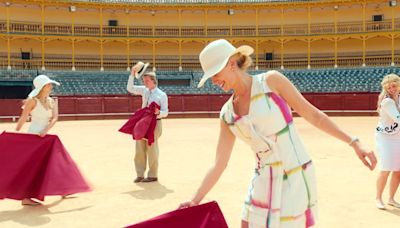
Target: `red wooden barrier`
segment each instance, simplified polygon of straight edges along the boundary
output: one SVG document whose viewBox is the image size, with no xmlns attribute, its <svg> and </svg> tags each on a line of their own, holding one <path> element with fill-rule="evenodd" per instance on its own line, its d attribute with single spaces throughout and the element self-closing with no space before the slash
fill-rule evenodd
<svg viewBox="0 0 400 228">
<path fill-rule="evenodd" d="M 59 111 L 59 113 L 68 114 L 74 114 L 78 113 L 77 110 L 76 104 L 77 98 L 75 97 L 59 97 L 58 99 L 59 107 L 58 105 Z"/>
<path fill-rule="evenodd" d="M 22 104 L 22 100 L 18 99 L 0 99 L 0 116 L 13 116 L 20 115 L 22 110 L 21 109 L 23 102 Z"/>
<path fill-rule="evenodd" d="M 324 94 L 320 95 L 315 95 L 314 101 L 314 105 L 319 109 L 324 110 L 343 110 L 343 97 L 345 97 L 341 94 Z"/>
<path fill-rule="evenodd" d="M 184 111 L 194 112 L 195 111 L 199 111 L 203 112 L 210 111 L 209 102 L 209 96 L 197 95 L 186 95 L 184 96 L 183 97 Z M 180 111 L 182 110 L 178 110 L 176 111 Z"/>
<path fill-rule="evenodd" d="M 366 94 L 348 94 L 347 96 L 343 96 L 343 110 L 370 110 L 370 94 Z"/>
<path fill-rule="evenodd" d="M 120 95 L 122 96 L 92 96 L 88 97 L 82 96 L 62 96 L 58 97 L 59 107 L 59 113 L 63 116 L 71 116 L 80 115 L 93 116 L 97 115 L 104 116 L 114 115 L 114 117 L 122 114 L 129 115 L 133 112 L 141 107 L 142 98 L 139 96 Z M 326 93 L 307 93 L 303 95 L 307 100 L 321 110 L 352 111 L 371 111 L 372 114 L 376 109 L 377 94 L 373 93 L 334 93 L 330 94 Z M 169 95 L 169 108 L 170 112 L 174 113 L 197 112 L 201 113 L 210 112 L 218 112 L 230 96 L 229 94 L 195 95 L 188 95 Z M 0 117 L 13 116 L 20 116 L 22 102 L 18 99 L 0 99 Z"/>
</svg>

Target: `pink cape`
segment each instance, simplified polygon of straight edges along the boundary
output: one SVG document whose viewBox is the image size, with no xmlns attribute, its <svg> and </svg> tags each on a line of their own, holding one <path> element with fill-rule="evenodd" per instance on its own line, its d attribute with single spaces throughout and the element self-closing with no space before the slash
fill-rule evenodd
<svg viewBox="0 0 400 228">
<path fill-rule="evenodd" d="M 90 191 L 91 189 L 81 174 L 76 165 L 67 152 L 57 135 L 47 135 L 44 137 L 32 134 L 14 133 L 4 132 L 0 134 L 0 199 L 8 198 L 10 199 L 21 200 L 25 198 L 35 198 L 43 201 L 45 196 L 54 195 L 65 195 Z"/>
<path fill-rule="evenodd" d="M 195 228 L 226 228 L 228 227 L 225 220 L 223 215 L 216 201 L 211 202 L 196 206 L 183 209 L 178 209 L 142 222 L 132 225 L 126 227 L 129 228 L 176 228 L 180 227 Z"/>
</svg>

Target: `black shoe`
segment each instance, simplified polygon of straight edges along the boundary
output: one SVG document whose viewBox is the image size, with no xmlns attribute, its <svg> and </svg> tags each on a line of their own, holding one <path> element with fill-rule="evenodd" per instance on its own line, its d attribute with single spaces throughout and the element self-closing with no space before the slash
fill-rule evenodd
<svg viewBox="0 0 400 228">
<path fill-rule="evenodd" d="M 142 182 L 154 182 L 158 180 L 158 178 L 156 177 L 148 177 L 144 179 L 143 178 Z"/>
<path fill-rule="evenodd" d="M 146 179 L 143 177 L 137 177 L 134 181 L 134 183 L 136 183 L 144 181 Z"/>
</svg>

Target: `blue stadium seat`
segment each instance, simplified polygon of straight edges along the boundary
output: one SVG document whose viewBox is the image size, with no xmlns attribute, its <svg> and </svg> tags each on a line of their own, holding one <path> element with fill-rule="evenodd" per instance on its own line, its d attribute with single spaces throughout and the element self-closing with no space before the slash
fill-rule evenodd
<svg viewBox="0 0 400 228">
<path fill-rule="evenodd" d="M 351 92 L 377 92 L 381 91 L 380 82 L 384 76 L 390 73 L 400 74 L 400 67 L 364 67 L 362 68 L 314 69 L 308 70 L 280 70 L 280 72 L 290 79 L 297 88 L 302 92 L 322 92 L 326 93 Z M 107 71 L 101 72 L 79 71 L 50 71 L 28 70 L 12 70 L 0 69 L 0 81 L 32 81 L 35 76 L 39 74 L 45 74 L 61 83 L 61 87 L 55 87 L 54 94 L 63 95 L 122 94 L 126 94 L 126 84 L 129 74 L 125 71 Z M 202 88 L 198 90 L 197 85 L 202 77 L 203 73 L 199 71 L 192 72 L 192 71 L 181 72 L 177 71 L 158 71 L 157 75 L 159 79 L 181 79 L 190 80 L 190 85 L 160 85 L 160 88 L 164 90 L 169 94 L 221 94 L 225 92 L 213 85 L 209 79 Z M 262 73 L 262 71 L 251 71 L 250 74 L 255 74 Z M 136 80 L 136 84 L 142 84 L 141 80 Z"/>
</svg>

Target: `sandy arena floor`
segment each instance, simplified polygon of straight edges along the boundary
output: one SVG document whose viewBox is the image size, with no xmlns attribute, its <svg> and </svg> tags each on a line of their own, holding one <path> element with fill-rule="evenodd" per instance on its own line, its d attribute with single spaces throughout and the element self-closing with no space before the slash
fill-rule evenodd
<svg viewBox="0 0 400 228">
<path fill-rule="evenodd" d="M 94 187 L 94 192 L 78 194 L 73 198 L 62 200 L 58 197 L 47 197 L 43 206 L 33 207 L 22 207 L 18 201 L 8 200 L 0 200 L 0 227 L 121 227 L 144 220 L 177 208 L 180 202 L 190 199 L 200 183 L 207 170 L 213 162 L 219 129 L 218 119 L 168 119 L 163 121 L 163 134 L 160 140 L 159 183 L 136 184 L 132 182 L 135 176 L 133 163 L 134 143 L 130 136 L 116 132 L 125 120 L 67 121 L 57 123 L 51 133 L 58 135 L 86 177 Z M 371 172 L 357 159 L 350 147 L 318 130 L 300 118 L 296 118 L 295 122 L 316 166 L 319 204 L 319 217 L 316 227 L 328 228 L 385 227 L 391 228 L 399 226 L 400 209 L 389 207 L 385 212 L 375 208 L 375 182 L 378 170 Z M 237 141 L 228 167 L 220 180 L 204 201 L 217 200 L 230 227 L 239 227 L 242 206 L 253 169 L 253 159 L 251 149 L 241 141 Z M 374 148 L 374 130 L 377 117 L 333 117 L 334 121 L 354 135 L 358 136 L 369 148 Z M 0 123 L 0 131 L 14 129 L 16 123 Z M 384 199 L 387 199 L 389 189 L 385 189 Z M 396 198 L 400 202 L 400 192 Z"/>
</svg>

